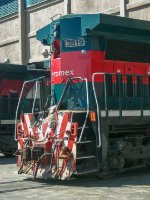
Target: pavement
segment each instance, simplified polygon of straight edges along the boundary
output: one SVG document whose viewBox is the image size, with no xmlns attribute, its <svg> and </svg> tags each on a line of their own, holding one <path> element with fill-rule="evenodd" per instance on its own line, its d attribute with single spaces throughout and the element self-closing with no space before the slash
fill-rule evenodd
<svg viewBox="0 0 150 200">
<path fill-rule="evenodd" d="M 80 177 L 74 178 L 70 180 L 65 181 L 51 180 L 52 179 L 46 180 L 39 178 L 32 182 L 32 176 L 26 175 L 17 175 L 16 157 L 8 158 L 0 154 L 0 200 L 27 200 L 31 199 L 44 200 L 150 200 L 150 172 L 145 171 L 138 174 L 134 174 L 130 173 L 125 176 L 121 175 L 121 176 L 110 179 L 104 180 L 100 180 L 93 176 L 87 177 Z"/>
</svg>

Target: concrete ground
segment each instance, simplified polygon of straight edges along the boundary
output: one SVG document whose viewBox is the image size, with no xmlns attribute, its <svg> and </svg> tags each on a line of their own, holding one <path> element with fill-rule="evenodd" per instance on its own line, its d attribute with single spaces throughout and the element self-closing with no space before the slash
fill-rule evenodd
<svg viewBox="0 0 150 200">
<path fill-rule="evenodd" d="M 0 153 L 0 200 L 6 200 L 10 199 L 15 200 L 25 200 L 29 199 L 48 200 L 46 199 L 55 200 L 115 200 L 150 200 L 150 173 L 146 172 L 138 174 L 140 175 L 130 173 L 125 176 L 116 177 L 108 180 L 99 180 L 94 177 L 79 177 L 76 179 L 65 181 L 48 180 L 44 180 L 39 178 L 33 182 L 31 176 L 25 175 L 17 175 L 17 168 L 15 162 L 15 158 L 7 158 Z"/>
</svg>

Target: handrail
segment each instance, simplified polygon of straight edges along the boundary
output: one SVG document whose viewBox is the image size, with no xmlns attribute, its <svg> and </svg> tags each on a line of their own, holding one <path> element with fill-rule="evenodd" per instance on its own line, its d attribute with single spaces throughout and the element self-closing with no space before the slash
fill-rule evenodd
<svg viewBox="0 0 150 200">
<path fill-rule="evenodd" d="M 44 78 L 46 76 L 43 76 L 41 77 L 27 81 L 24 82 L 22 87 L 18 102 L 16 110 L 15 119 L 15 125 L 14 140 L 17 141 L 18 141 L 17 136 L 16 130 L 17 120 L 18 112 L 21 100 L 23 94 L 24 88 L 27 83 L 34 82 Z"/>
<path fill-rule="evenodd" d="M 85 80 L 86 84 L 86 88 L 87 98 L 87 111 L 84 123 L 82 127 L 82 128 L 78 142 L 81 142 L 83 134 L 86 124 L 89 113 L 89 96 L 88 83 L 87 78 L 86 78 L 82 80 Z"/>
<path fill-rule="evenodd" d="M 32 114 L 33 114 L 36 100 L 37 94 L 38 81 L 36 81 L 36 85 L 35 92 L 34 99 L 32 107 Z"/>
<path fill-rule="evenodd" d="M 106 115 L 108 118 L 108 111 L 107 98 L 106 85 L 106 77 L 104 73 L 104 90 L 105 104 Z"/>
<path fill-rule="evenodd" d="M 98 73 L 93 73 L 92 78 L 92 85 L 94 93 L 94 95 L 96 103 L 97 111 L 98 125 L 98 145 L 97 146 L 98 148 L 101 147 L 101 125 L 100 118 L 100 114 L 99 110 L 100 110 L 97 97 L 95 88 L 94 81 L 95 75 L 104 75 L 104 73 L 96 72 Z"/>
<path fill-rule="evenodd" d="M 54 18 L 57 16 L 61 16 L 57 19 L 61 18 L 62 15 L 59 13 L 58 13 L 54 15 L 49 19 L 53 22 L 54 22 Z"/>
<path fill-rule="evenodd" d="M 144 105 L 145 107 L 144 100 L 144 91 L 146 84 L 145 86 L 144 79 L 142 78 L 146 78 L 150 77 L 149 75 L 145 74 L 127 74 L 113 73 L 109 73 L 97 72 L 92 75 L 92 82 L 93 88 L 95 87 L 94 84 L 94 79 L 95 75 L 104 75 L 104 87 L 103 85 L 104 91 L 105 109 L 106 113 L 106 117 L 108 117 L 108 110 L 107 93 L 107 88 L 106 79 L 106 75 L 114 75 L 119 78 L 118 81 L 118 86 L 119 88 L 118 93 L 118 97 L 119 103 L 118 101 L 119 109 L 119 116 L 122 117 L 122 112 L 123 106 L 122 104 L 121 93 L 125 99 L 126 97 L 131 98 L 139 97 L 140 99 L 140 108 L 139 108 L 141 113 L 140 116 L 143 117 L 144 112 Z M 132 92 L 131 96 L 127 94 L 127 88 L 122 88 L 121 90 L 121 77 L 130 77 L 134 78 L 134 80 L 138 78 L 139 76 L 139 82 L 137 84 L 139 83 L 139 87 L 138 89 L 136 85 L 136 93 L 135 95 L 135 91 L 133 79 L 132 80 L 131 86 L 133 87 L 133 94 Z M 137 92 L 139 88 L 140 92 L 140 96 L 137 96 Z M 128 90 L 130 90 L 130 86 L 128 86 Z M 125 89 L 126 93 L 123 92 L 124 90 Z M 96 96 L 96 92 L 95 90 L 95 94 Z M 125 87 L 125 85 L 122 86 Z M 98 103 L 99 102 L 95 103 L 98 104 Z M 128 81 L 127 82 L 128 84 Z"/>
<path fill-rule="evenodd" d="M 83 134 L 86 124 L 89 113 L 89 96 L 88 83 L 87 78 L 75 77 L 71 78 L 68 78 L 68 79 L 65 86 L 64 90 L 62 94 L 59 102 L 57 108 L 59 111 L 59 108 L 63 99 L 63 98 L 66 93 L 68 86 L 68 84 L 72 81 L 70 80 L 80 79 L 81 81 L 85 81 L 86 85 L 86 95 L 87 93 L 86 97 L 87 103 L 87 108 L 85 120 L 83 125 L 82 128 L 78 142 L 80 142 L 82 139 Z"/>
</svg>

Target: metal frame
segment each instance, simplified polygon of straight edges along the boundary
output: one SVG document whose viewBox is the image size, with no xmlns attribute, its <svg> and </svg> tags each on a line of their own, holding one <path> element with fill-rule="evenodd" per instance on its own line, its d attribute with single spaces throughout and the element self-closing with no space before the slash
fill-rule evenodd
<svg viewBox="0 0 150 200">
<path fill-rule="evenodd" d="M 17 136 L 16 130 L 17 120 L 18 112 L 20 104 L 24 89 L 26 84 L 33 82 L 35 82 L 44 78 L 46 76 L 41 76 L 43 77 L 40 77 L 36 79 L 34 79 L 27 81 L 24 82 L 22 88 L 19 98 L 16 110 L 15 121 L 15 125 L 14 140 L 17 141 L 18 141 Z M 33 98 L 36 98 L 36 94 L 35 97 Z M 33 104 L 34 106 L 34 101 Z M 33 106 L 32 109 L 33 111 Z M 35 99 L 34 100 L 35 102 Z"/>
<path fill-rule="evenodd" d="M 36 85 L 35 92 L 34 99 L 32 107 L 32 114 L 33 114 L 36 100 L 37 96 L 38 86 L 39 82 L 37 81 L 36 80 Z"/>
<path fill-rule="evenodd" d="M 105 73 L 100 73 L 96 72 L 98 73 L 93 73 L 92 78 L 92 85 L 94 93 L 95 100 L 96 102 L 97 112 L 98 126 L 98 145 L 97 146 L 98 148 L 101 147 L 101 129 L 100 114 L 99 110 L 100 112 L 100 110 L 97 97 L 95 88 L 94 81 L 95 75 L 100 75 Z"/>
<path fill-rule="evenodd" d="M 64 97 L 64 96 L 66 93 L 68 86 L 68 84 L 72 81 L 70 80 L 79 79 L 82 81 L 85 81 L 86 85 L 86 91 L 87 97 L 86 95 L 87 101 L 87 106 L 86 115 L 84 123 L 82 127 L 81 133 L 79 139 L 77 143 L 80 142 L 81 142 L 83 134 L 86 124 L 89 113 L 89 96 L 88 83 L 87 78 L 84 78 L 84 79 L 80 77 L 72 77 L 74 78 L 69 78 L 66 83 L 66 85 L 63 92 L 59 102 L 58 105 L 57 109 L 59 109 L 59 107 Z"/>
<path fill-rule="evenodd" d="M 100 117 L 107 117 L 105 118 L 112 117 L 119 117 L 121 118 L 127 116 L 135 116 L 143 118 L 141 117 L 145 116 L 150 116 L 150 110 L 144 110 L 143 103 L 143 89 L 142 78 L 147 77 L 149 76 L 147 75 L 123 74 L 109 73 L 95 72 L 97 73 L 93 73 L 92 78 L 92 85 L 94 93 L 94 97 L 95 97 L 97 111 L 98 125 L 98 138 L 99 140 L 97 148 L 101 146 L 101 122 Z M 134 110 L 126 110 L 122 108 L 122 104 L 120 96 L 120 81 L 119 84 L 119 93 L 118 97 L 119 103 L 118 101 L 119 107 L 119 109 L 115 110 L 109 110 L 108 107 L 107 94 L 106 77 L 107 73 L 109 75 L 117 75 L 121 77 L 123 76 L 140 77 L 140 85 L 141 89 L 140 104 L 141 104 L 140 109 Z M 104 100 L 105 106 L 104 110 L 100 109 L 99 105 L 95 88 L 95 76 L 97 75 L 103 75 L 104 77 Z"/>
</svg>

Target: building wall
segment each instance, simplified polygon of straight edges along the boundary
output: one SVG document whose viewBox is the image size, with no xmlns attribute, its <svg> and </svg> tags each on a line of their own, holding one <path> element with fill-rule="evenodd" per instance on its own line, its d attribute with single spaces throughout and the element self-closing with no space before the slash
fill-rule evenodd
<svg viewBox="0 0 150 200">
<path fill-rule="evenodd" d="M 2 61 L 6 58 L 10 58 L 11 62 L 14 63 L 19 63 L 19 28 L 19 24 L 18 15 L 15 14 L 15 16 L 2 20 L 0 20 L 0 62 L 4 62 Z"/>
<path fill-rule="evenodd" d="M 27 56 L 27 62 L 30 62 L 39 61 L 43 59 L 43 57 L 41 53 L 43 48 L 42 49 L 42 45 L 37 41 L 35 37 L 36 35 L 36 31 L 49 23 L 50 23 L 50 18 L 59 13 L 62 15 L 64 14 L 64 1 L 58 0 L 60 1 L 54 1 L 47 6 L 46 1 L 40 8 L 38 5 L 33 8 L 26 10 L 26 37 L 27 43 L 26 49 L 28 53 Z"/>
<path fill-rule="evenodd" d="M 118 7 L 119 7 L 119 1 L 121 0 L 110 0 L 112 1 L 108 0 L 74 0 L 76 1 L 72 1 L 71 5 L 72 11 L 71 9 L 72 13 L 92 13 L 99 12 L 113 8 Z"/>
<path fill-rule="evenodd" d="M 120 0 L 58 0 L 25 0 L 25 4 L 21 4 L 24 8 L 19 12 L 16 11 L 17 7 L 20 11 L 20 4 L 16 5 L 16 0 L 6 0 L 7 1 L 11 1 L 11 6 L 14 1 L 15 3 L 15 9 L 10 12 L 11 13 L 9 16 L 9 12 L 5 12 L 5 16 L 0 15 L 0 62 L 3 62 L 5 58 L 9 58 L 11 63 L 25 63 L 43 60 L 43 57 L 41 53 L 44 47 L 36 40 L 35 35 L 37 30 L 46 25 L 50 22 L 50 18 L 58 13 L 62 15 L 69 13 L 95 13 L 100 12 L 108 14 L 119 15 L 120 13 Z M 146 20 L 150 20 L 150 0 L 126 0 L 126 10 L 125 14 L 128 17 Z M 19 3 L 24 1 L 22 0 L 18 0 Z M 1 3 L 0 5 L 0 11 L 1 9 Z"/>
<path fill-rule="evenodd" d="M 150 0 L 147 0 L 147 2 L 145 0 L 145 4 L 143 3 L 144 4 L 140 4 L 140 0 L 139 2 L 136 0 L 137 4 L 134 3 L 127 6 L 127 17 L 138 19 L 150 21 L 150 4 Z M 149 3 L 147 3 L 148 1 Z"/>
</svg>

